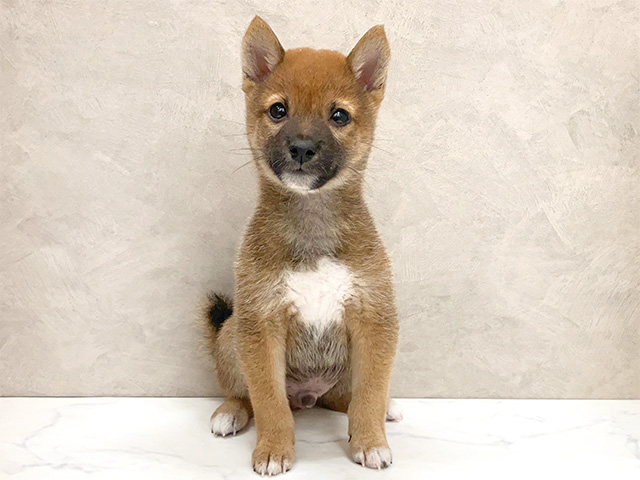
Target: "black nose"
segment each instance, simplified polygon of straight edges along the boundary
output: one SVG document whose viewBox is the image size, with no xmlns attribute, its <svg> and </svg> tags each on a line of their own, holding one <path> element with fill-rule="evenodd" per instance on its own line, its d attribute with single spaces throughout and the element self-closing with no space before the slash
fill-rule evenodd
<svg viewBox="0 0 640 480">
<path fill-rule="evenodd" d="M 289 147 L 289 151 L 292 159 L 300 163 L 301 165 L 311 160 L 316 154 L 319 149 L 319 144 L 312 140 L 295 139 L 297 140 L 292 141 Z"/>
</svg>

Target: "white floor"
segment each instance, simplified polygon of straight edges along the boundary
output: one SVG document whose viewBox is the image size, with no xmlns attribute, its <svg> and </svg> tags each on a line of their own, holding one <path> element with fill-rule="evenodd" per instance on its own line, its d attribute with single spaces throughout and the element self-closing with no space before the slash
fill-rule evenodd
<svg viewBox="0 0 640 480">
<path fill-rule="evenodd" d="M 318 409 L 296 413 L 296 463 L 286 479 L 431 479 L 514 478 L 640 480 L 640 401 L 399 400 L 405 417 L 401 423 L 387 425 L 389 443 L 393 450 L 394 464 L 384 471 L 371 471 L 355 464 L 348 458 L 347 420 L 345 415 Z M 250 458 L 255 440 L 254 426 L 232 438 L 214 438 L 209 431 L 209 416 L 220 401 L 216 399 L 190 398 L 56 398 L 0 398 L 0 479 L 7 479 L 179 479 L 253 479 L 259 477 L 251 471 Z"/>
</svg>

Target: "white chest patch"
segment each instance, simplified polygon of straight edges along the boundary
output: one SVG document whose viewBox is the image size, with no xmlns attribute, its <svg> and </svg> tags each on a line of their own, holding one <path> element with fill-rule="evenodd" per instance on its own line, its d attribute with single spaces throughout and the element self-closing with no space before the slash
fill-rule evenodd
<svg viewBox="0 0 640 480">
<path fill-rule="evenodd" d="M 345 302 L 353 292 L 353 280 L 351 272 L 346 266 L 336 260 L 325 257 L 318 261 L 316 269 L 311 270 L 285 272 L 285 280 L 287 288 L 287 300 L 297 312 L 300 321 L 308 325 L 312 325 L 323 328 L 334 322 L 342 320 Z"/>
</svg>

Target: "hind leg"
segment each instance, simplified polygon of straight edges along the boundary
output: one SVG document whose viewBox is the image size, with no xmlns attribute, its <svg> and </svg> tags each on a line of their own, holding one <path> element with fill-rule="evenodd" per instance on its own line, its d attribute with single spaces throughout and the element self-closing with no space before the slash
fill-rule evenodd
<svg viewBox="0 0 640 480">
<path fill-rule="evenodd" d="M 216 370 L 219 387 L 225 392 L 227 399 L 218 407 L 211 417 L 211 432 L 217 436 L 234 435 L 245 427 L 253 416 L 253 410 L 249 399 L 247 386 L 235 353 L 235 318 L 232 314 L 225 322 L 212 340 L 212 350 L 216 363 Z"/>
<path fill-rule="evenodd" d="M 317 405 L 323 408 L 343 413 L 347 413 L 349 404 L 351 400 L 351 392 L 344 392 L 334 386 L 324 395 L 318 399 Z"/>
<path fill-rule="evenodd" d="M 318 401 L 318 406 L 343 413 L 347 413 L 349 405 L 351 401 L 351 392 L 345 392 L 338 384 L 336 387 L 334 387 L 322 397 Z M 386 421 L 391 422 L 400 422 L 403 418 L 402 412 L 399 406 L 395 400 L 389 397 L 387 404 L 386 417 Z"/>
<path fill-rule="evenodd" d="M 399 422 L 403 420 L 402 410 L 398 404 L 393 398 L 389 398 L 387 403 L 386 418 L 386 422 Z"/>
</svg>

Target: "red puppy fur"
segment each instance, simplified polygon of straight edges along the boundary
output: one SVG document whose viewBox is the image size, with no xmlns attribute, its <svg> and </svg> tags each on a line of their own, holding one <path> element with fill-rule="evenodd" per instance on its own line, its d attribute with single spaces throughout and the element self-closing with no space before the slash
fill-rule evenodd
<svg viewBox="0 0 640 480">
<path fill-rule="evenodd" d="M 285 51 L 269 26 L 257 16 L 249 26 L 242 43 L 243 89 L 245 94 L 247 134 L 259 177 L 259 200 L 237 257 L 233 311 L 229 301 L 215 294 L 207 310 L 210 349 L 215 359 L 219 385 L 228 397 L 212 416 L 212 431 L 218 435 L 236 434 L 254 415 L 258 440 L 252 459 L 255 472 L 271 475 L 287 472 L 294 463 L 294 425 L 292 410 L 317 405 L 348 413 L 351 455 L 356 462 L 371 468 L 386 468 L 392 460 L 385 432 L 390 377 L 396 349 L 398 329 L 389 261 L 363 197 L 363 176 L 370 152 L 378 109 L 383 96 L 390 51 L 382 25 L 369 29 L 347 57 L 334 51 L 303 48 Z"/>
</svg>

